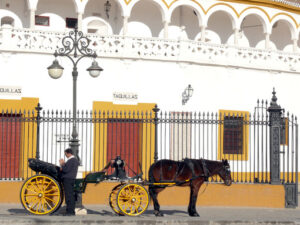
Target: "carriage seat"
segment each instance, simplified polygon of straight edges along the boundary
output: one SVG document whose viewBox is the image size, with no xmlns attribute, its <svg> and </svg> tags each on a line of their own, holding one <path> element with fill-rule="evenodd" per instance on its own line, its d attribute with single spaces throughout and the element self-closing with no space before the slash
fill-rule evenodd
<svg viewBox="0 0 300 225">
<path fill-rule="evenodd" d="M 29 159 L 28 160 L 29 166 L 33 171 L 44 174 L 51 176 L 57 180 L 60 180 L 60 168 L 57 166 L 53 164 L 47 162 L 32 158 L 31 158 Z"/>
</svg>

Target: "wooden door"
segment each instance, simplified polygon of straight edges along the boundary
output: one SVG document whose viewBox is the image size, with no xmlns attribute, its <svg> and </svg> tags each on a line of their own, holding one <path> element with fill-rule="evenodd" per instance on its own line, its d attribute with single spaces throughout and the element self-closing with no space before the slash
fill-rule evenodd
<svg viewBox="0 0 300 225">
<path fill-rule="evenodd" d="M 0 115 L 0 171 L 0 178 L 19 178 L 20 153 L 20 149 L 21 143 L 20 144 L 21 128 L 20 115 Z"/>
<path fill-rule="evenodd" d="M 140 140 L 141 134 L 140 135 L 141 130 L 140 127 L 141 123 L 139 121 L 130 119 L 109 119 L 107 126 L 107 162 L 111 160 L 116 158 L 116 156 L 120 156 L 124 160 L 126 165 L 125 170 L 129 177 L 135 176 L 139 171 L 139 163 L 141 148 L 141 138 Z M 110 174 L 114 171 L 111 170 L 107 172 Z"/>
</svg>

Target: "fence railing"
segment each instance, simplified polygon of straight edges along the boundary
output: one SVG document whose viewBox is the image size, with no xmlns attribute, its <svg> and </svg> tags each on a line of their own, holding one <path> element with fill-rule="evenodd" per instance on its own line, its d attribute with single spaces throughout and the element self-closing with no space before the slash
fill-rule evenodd
<svg viewBox="0 0 300 225">
<path fill-rule="evenodd" d="M 271 183 L 271 169 L 272 159 L 270 155 L 271 122 L 269 113 L 266 109 L 268 103 L 262 101 L 255 108 L 254 113 L 239 111 L 231 111 L 221 110 L 217 113 L 189 112 L 180 112 L 124 111 L 78 111 L 76 122 L 80 141 L 79 154 L 81 161 L 81 171 L 87 173 L 101 170 L 109 161 L 119 155 L 126 161 L 126 170 L 129 176 L 133 176 L 143 171 L 143 176 L 146 180 L 148 169 L 155 159 L 162 159 L 181 160 L 185 158 L 203 158 L 211 160 L 229 159 L 231 169 L 234 182 L 251 183 Z M 36 156 L 38 150 L 40 159 L 58 165 L 59 159 L 64 157 L 64 150 L 69 146 L 72 130 L 72 113 L 67 111 L 42 110 L 40 114 L 39 123 L 39 134 L 37 134 L 37 113 L 32 111 L 17 112 L 7 111 L 1 113 L 0 122 L 0 179 L 4 180 L 17 179 L 25 179 L 35 173 L 27 167 L 27 160 Z M 281 113 L 279 158 L 280 183 L 296 183 L 298 167 L 297 153 L 298 147 L 298 130 L 297 117 L 285 112 Z M 37 135 L 39 135 L 39 145 L 37 149 Z"/>
</svg>

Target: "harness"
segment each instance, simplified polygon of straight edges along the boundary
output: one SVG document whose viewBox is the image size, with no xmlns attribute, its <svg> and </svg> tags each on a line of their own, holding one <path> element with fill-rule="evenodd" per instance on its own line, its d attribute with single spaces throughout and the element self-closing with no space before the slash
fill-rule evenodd
<svg viewBox="0 0 300 225">
<path fill-rule="evenodd" d="M 206 162 L 204 159 L 200 159 L 202 167 L 203 172 L 204 173 L 198 176 L 195 176 L 194 164 L 192 159 L 186 158 L 185 157 L 184 161 L 187 166 L 191 169 L 192 173 L 192 178 L 189 180 L 193 180 L 196 179 L 200 177 L 204 177 L 204 180 L 207 181 L 208 181 L 208 179 L 210 175 L 210 173 L 207 167 Z"/>
<path fill-rule="evenodd" d="M 162 180 L 162 161 L 159 163 L 161 163 L 160 170 L 160 178 L 158 183 L 152 183 L 156 185 L 156 186 L 165 187 L 165 185 L 170 186 L 168 187 L 181 185 L 188 182 L 191 182 L 196 179 L 202 177 L 204 178 L 204 181 L 208 181 L 208 179 L 210 176 L 210 172 L 207 167 L 206 162 L 204 159 L 200 159 L 203 173 L 197 176 L 195 174 L 195 166 L 194 161 L 193 159 L 185 158 L 182 162 L 179 161 L 176 163 L 177 167 L 175 176 L 174 181 L 166 181 Z M 176 181 L 177 178 L 182 172 L 186 167 L 190 168 L 190 169 L 192 173 L 192 178 L 182 181 Z M 173 166 L 170 166 L 169 170 L 173 168 Z"/>
</svg>

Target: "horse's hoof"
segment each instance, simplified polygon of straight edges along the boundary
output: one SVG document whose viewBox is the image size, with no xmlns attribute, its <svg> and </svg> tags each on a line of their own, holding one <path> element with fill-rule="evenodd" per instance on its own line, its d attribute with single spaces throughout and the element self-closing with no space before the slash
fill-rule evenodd
<svg viewBox="0 0 300 225">
<path fill-rule="evenodd" d="M 196 212 L 192 213 L 190 213 L 189 216 L 194 217 L 200 217 L 200 215 Z"/>
<path fill-rule="evenodd" d="M 155 216 L 159 217 L 163 217 L 164 216 L 160 211 L 156 211 L 154 212 Z"/>
</svg>

